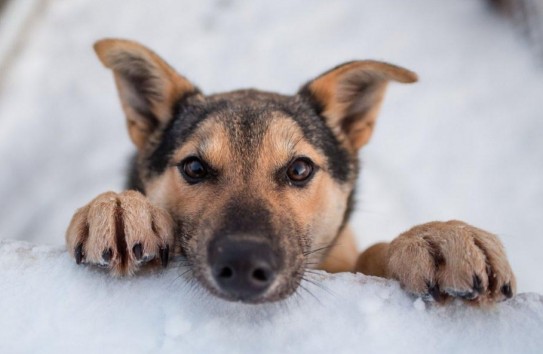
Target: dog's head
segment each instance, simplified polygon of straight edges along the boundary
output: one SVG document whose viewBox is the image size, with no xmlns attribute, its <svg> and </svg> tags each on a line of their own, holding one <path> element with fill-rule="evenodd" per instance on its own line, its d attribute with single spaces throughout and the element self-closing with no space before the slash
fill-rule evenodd
<svg viewBox="0 0 543 354">
<path fill-rule="evenodd" d="M 388 81 L 415 82 L 417 75 L 405 69 L 377 61 L 355 61 L 338 66 L 304 85 L 296 95 L 288 96 L 252 90 L 243 90 L 220 94 L 206 95 L 149 49 L 131 41 L 107 39 L 97 42 L 95 49 L 103 64 L 113 70 L 123 109 L 126 115 L 129 136 L 138 149 L 137 172 L 140 187 L 152 202 L 168 210 L 180 226 L 177 237 L 197 279 L 212 293 L 226 299 L 256 303 L 282 299 L 296 290 L 306 268 L 319 265 L 325 253 L 314 250 L 331 245 L 346 223 L 351 207 L 353 191 L 358 171 L 357 151 L 369 141 Z"/>
</svg>

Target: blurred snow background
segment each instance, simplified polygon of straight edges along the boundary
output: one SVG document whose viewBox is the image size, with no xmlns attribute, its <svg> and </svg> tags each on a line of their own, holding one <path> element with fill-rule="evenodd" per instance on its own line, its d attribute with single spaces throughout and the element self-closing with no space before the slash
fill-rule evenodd
<svg viewBox="0 0 543 354">
<path fill-rule="evenodd" d="M 372 58 L 399 64 L 420 73 L 420 84 L 405 86 L 391 84 L 372 143 L 362 152 L 363 168 L 358 195 L 358 207 L 353 219 L 361 249 L 379 240 L 389 240 L 413 225 L 432 220 L 460 219 L 497 233 L 504 242 L 518 279 L 520 292 L 533 291 L 543 293 L 543 279 L 540 274 L 540 256 L 543 246 L 543 69 L 525 41 L 481 1 L 465 0 L 443 1 L 431 0 L 251 1 L 225 0 L 180 1 L 176 0 L 144 1 L 40 1 L 14 0 L 18 9 L 0 18 L 0 89 L 0 239 L 17 239 L 62 246 L 65 229 L 74 210 L 105 190 L 121 190 L 127 156 L 132 152 L 111 74 L 100 65 L 90 46 L 101 37 L 123 37 L 137 40 L 151 47 L 207 93 L 249 87 L 292 93 L 305 81 L 346 60 Z M 17 11 L 29 14 L 26 21 L 12 25 Z"/>
</svg>

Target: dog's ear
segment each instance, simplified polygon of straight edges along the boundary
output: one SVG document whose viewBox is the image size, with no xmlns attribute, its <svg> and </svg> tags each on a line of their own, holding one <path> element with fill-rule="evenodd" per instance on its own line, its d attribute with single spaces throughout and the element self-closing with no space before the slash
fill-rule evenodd
<svg viewBox="0 0 543 354">
<path fill-rule="evenodd" d="M 113 70 L 116 84 L 124 111 L 127 119 L 127 125 L 130 137 L 138 149 L 143 149 L 148 138 L 153 131 L 168 122 L 173 117 L 174 105 L 183 98 L 189 95 L 199 93 L 198 89 L 185 78 L 178 73 L 155 53 L 138 43 L 132 41 L 116 39 L 104 39 L 95 43 L 94 48 L 101 62 L 108 68 Z"/>
<path fill-rule="evenodd" d="M 375 61 L 356 61 L 343 64 L 325 73 L 303 86 L 298 94 L 308 100 L 315 108 L 319 114 L 323 116 L 336 135 L 342 139 L 346 138 L 350 147 L 355 151 L 367 143 L 371 137 L 378 113 L 388 81 L 395 81 L 405 83 L 412 83 L 417 81 L 417 75 L 406 69 L 386 63 Z"/>
</svg>

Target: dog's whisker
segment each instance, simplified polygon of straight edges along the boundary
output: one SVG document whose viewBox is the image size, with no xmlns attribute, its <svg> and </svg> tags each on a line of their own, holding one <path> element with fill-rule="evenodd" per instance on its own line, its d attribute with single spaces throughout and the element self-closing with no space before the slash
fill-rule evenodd
<svg viewBox="0 0 543 354">
<path fill-rule="evenodd" d="M 301 273 L 301 279 L 315 286 L 324 291 L 330 295 L 334 296 L 338 295 L 335 293 L 330 289 L 324 285 L 323 285 L 321 281 L 314 279 L 309 278 L 308 275 L 314 275 L 316 276 L 321 275 L 318 271 L 314 271 L 317 273 L 314 273 L 308 272 L 308 269 L 305 269 L 303 273 Z"/>
<path fill-rule="evenodd" d="M 304 277 L 302 279 L 307 282 L 324 290 L 326 289 L 326 287 L 322 285 L 322 284 L 315 280 L 309 278 L 304 275 Z"/>
<path fill-rule="evenodd" d="M 329 245 L 317 248 L 304 253 L 304 256 L 308 256 L 321 251 L 327 250 L 337 245 L 333 244 L 331 245 Z"/>
<path fill-rule="evenodd" d="M 317 275 L 322 275 L 322 271 L 314 269 L 310 269 L 306 268 L 305 271 L 307 273 Z"/>
<path fill-rule="evenodd" d="M 299 288 L 300 288 L 306 292 L 311 296 L 321 305 L 322 305 L 322 304 L 318 298 L 307 288 L 305 287 L 301 284 L 299 284 Z"/>
<path fill-rule="evenodd" d="M 295 302 L 296 304 L 296 306 L 300 307 L 301 306 L 301 302 L 303 299 L 303 298 L 301 294 L 301 290 L 303 290 L 302 288 L 298 287 L 297 287 L 293 294 L 291 296 L 292 300 L 288 302 Z M 283 305 L 288 309 L 289 305 L 287 302 L 287 301 L 284 302 L 287 304 Z"/>
<path fill-rule="evenodd" d="M 187 274 L 188 273 L 194 271 L 192 270 L 194 269 L 190 268 L 186 270 L 179 275 L 178 278 L 180 278 Z"/>
</svg>

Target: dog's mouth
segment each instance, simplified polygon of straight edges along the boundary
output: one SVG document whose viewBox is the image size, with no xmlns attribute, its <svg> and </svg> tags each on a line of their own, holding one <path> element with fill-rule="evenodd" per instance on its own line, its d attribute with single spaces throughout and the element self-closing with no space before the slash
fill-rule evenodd
<svg viewBox="0 0 543 354">
<path fill-rule="evenodd" d="M 265 287 L 260 285 L 248 287 L 246 283 L 233 280 L 232 283 L 225 287 L 224 285 L 217 282 L 215 277 L 210 272 L 196 277 L 202 286 L 213 295 L 224 300 L 234 302 L 240 302 L 248 304 L 260 304 L 281 301 L 286 299 L 297 290 L 302 278 L 302 274 L 294 277 L 286 277 L 279 273 L 274 279 L 269 281 L 269 285 Z"/>
</svg>

